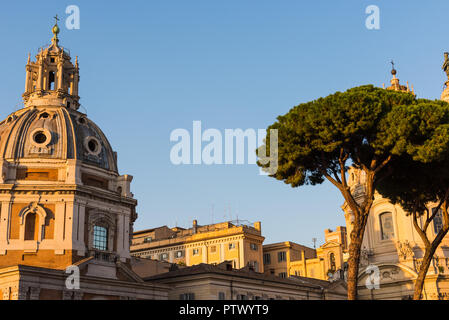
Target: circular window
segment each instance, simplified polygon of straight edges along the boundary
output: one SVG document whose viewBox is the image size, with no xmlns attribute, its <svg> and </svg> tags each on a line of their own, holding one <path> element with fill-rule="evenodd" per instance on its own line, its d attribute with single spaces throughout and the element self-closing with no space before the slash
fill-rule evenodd
<svg viewBox="0 0 449 320">
<path fill-rule="evenodd" d="M 38 147 L 42 147 L 50 144 L 52 137 L 51 132 L 44 128 L 38 128 L 33 131 L 30 135 L 32 144 L 33 144 Z"/>
<path fill-rule="evenodd" d="M 90 154 L 97 156 L 100 154 L 101 150 L 101 146 L 100 142 L 97 138 L 90 136 L 85 139 L 84 144 L 85 147 Z"/>
<path fill-rule="evenodd" d="M 90 150 L 93 154 L 97 150 L 98 146 L 97 142 L 95 140 L 91 139 L 92 140 L 89 140 L 88 144 L 89 152 Z"/>
<path fill-rule="evenodd" d="M 47 137 L 43 131 L 39 131 L 34 134 L 33 139 L 37 144 L 42 144 L 46 142 L 47 138 Z"/>
<path fill-rule="evenodd" d="M 78 123 L 82 124 L 86 124 L 87 122 L 85 117 L 79 117 L 78 119 Z"/>
</svg>

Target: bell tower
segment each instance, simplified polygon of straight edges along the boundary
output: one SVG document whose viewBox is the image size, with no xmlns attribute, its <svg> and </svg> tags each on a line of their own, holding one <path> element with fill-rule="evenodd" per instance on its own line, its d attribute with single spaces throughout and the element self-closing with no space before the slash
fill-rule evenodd
<svg viewBox="0 0 449 320">
<path fill-rule="evenodd" d="M 41 48 L 36 56 L 36 61 L 32 62 L 30 54 L 26 66 L 26 72 L 25 91 L 23 97 L 25 107 L 49 105 L 56 106 L 63 106 L 70 109 L 77 110 L 79 107 L 78 85 L 80 80 L 78 59 L 76 56 L 75 64 L 72 64 L 70 55 L 59 44 L 58 35 L 60 31 L 58 24 L 59 17 L 55 16 L 55 24 L 52 29 L 53 37 L 51 41 L 51 45 L 45 49 Z"/>
</svg>

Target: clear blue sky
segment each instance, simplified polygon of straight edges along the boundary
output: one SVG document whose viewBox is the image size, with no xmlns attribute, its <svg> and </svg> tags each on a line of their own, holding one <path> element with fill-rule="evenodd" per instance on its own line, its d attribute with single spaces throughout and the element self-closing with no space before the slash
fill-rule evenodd
<svg viewBox="0 0 449 320">
<path fill-rule="evenodd" d="M 81 70 L 80 95 L 89 117 L 101 127 L 118 153 L 120 173 L 134 175 L 132 190 L 139 202 L 136 229 L 167 225 L 190 226 L 193 218 L 203 224 L 212 223 L 211 207 L 215 206 L 213 221 L 229 220 L 229 205 L 233 218 L 261 221 L 266 243 L 289 240 L 311 246 L 313 236 L 323 242 L 323 230 L 344 224 L 341 195 L 329 184 L 294 189 L 274 179 L 258 175 L 256 165 L 232 166 L 173 166 L 169 159 L 171 130 L 178 128 L 191 129 L 193 120 L 201 120 L 204 128 L 265 128 L 294 105 L 355 86 L 369 83 L 379 86 L 390 81 L 390 60 L 394 59 L 402 84 L 407 80 L 414 85 L 417 96 L 434 99 L 440 96 L 445 77 L 441 69 L 444 51 L 449 51 L 448 26 L 449 1 L 296 1 L 235 0 L 217 1 L 206 0 L 114 1 L 59 1 L 10 1 L 0 3 L 0 32 L 2 45 L 0 52 L 0 117 L 4 118 L 19 107 L 24 86 L 25 66 L 28 51 L 35 55 L 38 48 L 50 42 L 52 18 L 56 13 L 64 20 L 66 5 L 78 4 L 81 14 L 81 30 L 67 30 L 61 20 L 61 45 L 71 50 L 72 56 L 79 55 Z M 365 8 L 372 3 L 380 7 L 380 30 L 368 30 L 365 26 Z"/>
</svg>

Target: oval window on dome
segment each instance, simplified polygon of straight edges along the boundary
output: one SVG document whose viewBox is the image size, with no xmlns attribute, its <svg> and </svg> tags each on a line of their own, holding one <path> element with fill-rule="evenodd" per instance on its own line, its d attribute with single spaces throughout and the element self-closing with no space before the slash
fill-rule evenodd
<svg viewBox="0 0 449 320">
<path fill-rule="evenodd" d="M 91 139 L 92 140 L 89 140 L 88 144 L 89 152 L 90 150 L 93 154 L 94 153 L 96 152 L 98 148 L 98 144 L 95 140 Z"/>
<path fill-rule="evenodd" d="M 49 130 L 48 130 L 44 128 L 38 128 L 33 131 L 32 131 L 30 135 L 31 143 L 35 145 L 36 147 L 40 147 L 41 148 L 49 145 L 52 139 L 52 135 Z"/>
<path fill-rule="evenodd" d="M 79 117 L 78 119 L 78 123 L 81 124 L 85 125 L 86 123 L 87 125 L 87 121 L 85 117 Z"/>
<path fill-rule="evenodd" d="M 40 114 L 39 119 L 45 119 L 49 118 L 49 114 L 46 112 L 42 112 L 44 113 Z"/>
<path fill-rule="evenodd" d="M 98 155 L 101 151 L 101 146 L 100 142 L 97 138 L 93 137 L 87 137 L 84 143 L 85 145 L 85 147 L 90 154 L 94 155 Z"/>
<path fill-rule="evenodd" d="M 46 134 L 42 131 L 36 131 L 38 132 L 34 133 L 33 138 L 34 142 L 36 142 L 38 144 L 43 144 L 47 141 L 47 137 Z"/>
</svg>

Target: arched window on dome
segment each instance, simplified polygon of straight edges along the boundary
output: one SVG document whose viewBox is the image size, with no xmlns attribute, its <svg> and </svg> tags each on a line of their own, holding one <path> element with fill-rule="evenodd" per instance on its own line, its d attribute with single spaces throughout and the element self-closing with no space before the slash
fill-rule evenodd
<svg viewBox="0 0 449 320">
<path fill-rule="evenodd" d="M 25 224 L 25 229 L 24 240 L 37 240 L 36 226 L 37 224 L 37 217 L 36 213 L 28 213 L 26 217 Z"/>
</svg>

